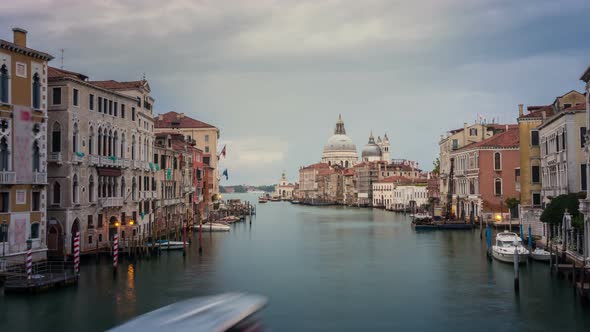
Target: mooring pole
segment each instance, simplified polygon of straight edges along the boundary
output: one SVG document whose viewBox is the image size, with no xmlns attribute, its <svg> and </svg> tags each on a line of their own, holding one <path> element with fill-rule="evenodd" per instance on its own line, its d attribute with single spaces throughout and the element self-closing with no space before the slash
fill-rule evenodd
<svg viewBox="0 0 590 332">
<path fill-rule="evenodd" d="M 514 256 L 513 254 L 514 260 L 514 288 L 516 293 L 520 292 L 519 291 L 519 262 L 518 241 L 515 241 L 514 246 L 515 244 Z"/>
</svg>

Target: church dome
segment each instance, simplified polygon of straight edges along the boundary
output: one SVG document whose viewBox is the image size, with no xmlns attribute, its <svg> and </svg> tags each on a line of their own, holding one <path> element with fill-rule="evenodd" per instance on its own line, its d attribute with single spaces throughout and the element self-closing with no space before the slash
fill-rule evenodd
<svg viewBox="0 0 590 332">
<path fill-rule="evenodd" d="M 373 136 L 371 132 L 370 138 L 369 136 L 369 141 L 365 146 L 362 151 L 362 158 L 375 157 L 380 157 L 382 156 L 382 152 L 380 147 L 376 144 Z"/>
<path fill-rule="evenodd" d="M 354 152 L 356 155 L 356 146 L 350 138 L 346 134 L 344 123 L 340 115 L 338 120 L 334 131 L 334 135 L 332 135 L 324 146 L 324 153 L 329 152 Z"/>
</svg>

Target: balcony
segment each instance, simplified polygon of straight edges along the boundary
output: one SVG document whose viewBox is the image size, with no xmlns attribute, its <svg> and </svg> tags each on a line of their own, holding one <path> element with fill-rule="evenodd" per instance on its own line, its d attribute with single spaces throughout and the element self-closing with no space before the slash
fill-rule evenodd
<svg viewBox="0 0 590 332">
<path fill-rule="evenodd" d="M 165 199 L 164 201 L 164 205 L 167 206 L 172 205 L 179 204 L 183 201 L 182 200 L 181 198 L 174 198 L 170 199 Z"/>
<path fill-rule="evenodd" d="M 15 172 L 5 171 L 1 171 L 0 174 L 0 184 L 15 184 L 16 182 L 16 174 Z"/>
<path fill-rule="evenodd" d="M 123 168 L 125 164 L 124 159 L 120 159 L 112 156 L 108 157 L 106 156 L 100 156 L 100 160 L 99 164 L 103 166 L 108 166 L 112 167 Z"/>
<path fill-rule="evenodd" d="M 49 153 L 48 154 L 47 161 L 50 162 L 54 162 L 60 164 L 62 163 L 62 153 L 60 152 L 51 152 Z"/>
<path fill-rule="evenodd" d="M 142 164 L 143 162 L 136 160 L 131 160 L 130 163 L 132 169 L 138 169 L 142 168 Z"/>
<path fill-rule="evenodd" d="M 102 207 L 119 207 L 123 206 L 123 198 L 121 197 L 109 197 L 107 198 L 103 198 L 99 199 L 99 201 Z"/>
<path fill-rule="evenodd" d="M 89 161 L 90 165 L 100 165 L 100 156 L 94 155 L 89 155 Z"/>
<path fill-rule="evenodd" d="M 82 154 L 74 153 L 72 157 L 72 162 L 78 164 L 83 162 L 84 160 L 84 154 Z"/>
<path fill-rule="evenodd" d="M 33 172 L 33 184 L 47 184 L 47 173 L 45 172 Z"/>
</svg>

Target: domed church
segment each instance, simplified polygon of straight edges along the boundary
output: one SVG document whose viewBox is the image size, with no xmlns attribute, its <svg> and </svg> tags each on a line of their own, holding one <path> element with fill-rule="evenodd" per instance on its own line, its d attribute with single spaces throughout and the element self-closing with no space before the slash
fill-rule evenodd
<svg viewBox="0 0 590 332">
<path fill-rule="evenodd" d="M 330 137 L 325 145 L 323 150 L 321 162 L 331 165 L 339 165 L 346 168 L 351 167 L 358 162 L 358 158 L 356 146 L 350 138 L 346 135 L 346 131 L 344 127 L 344 123 L 340 115 L 335 127 L 334 134 Z"/>
<path fill-rule="evenodd" d="M 379 136 L 376 143 L 375 140 L 372 132 L 371 132 L 368 143 L 366 144 L 361 153 L 362 160 L 363 162 L 382 161 L 390 162 L 390 150 L 389 152 L 390 145 L 389 140 L 386 133 L 383 140 Z"/>
</svg>

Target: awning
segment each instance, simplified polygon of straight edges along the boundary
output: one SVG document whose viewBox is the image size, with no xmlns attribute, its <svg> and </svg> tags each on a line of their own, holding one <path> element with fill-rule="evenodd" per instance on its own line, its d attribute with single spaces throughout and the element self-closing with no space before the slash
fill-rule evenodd
<svg viewBox="0 0 590 332">
<path fill-rule="evenodd" d="M 113 177 L 120 176 L 122 175 L 122 171 L 119 169 L 106 168 L 102 167 L 98 167 L 97 170 L 98 175 L 103 176 L 108 176 Z"/>
</svg>

